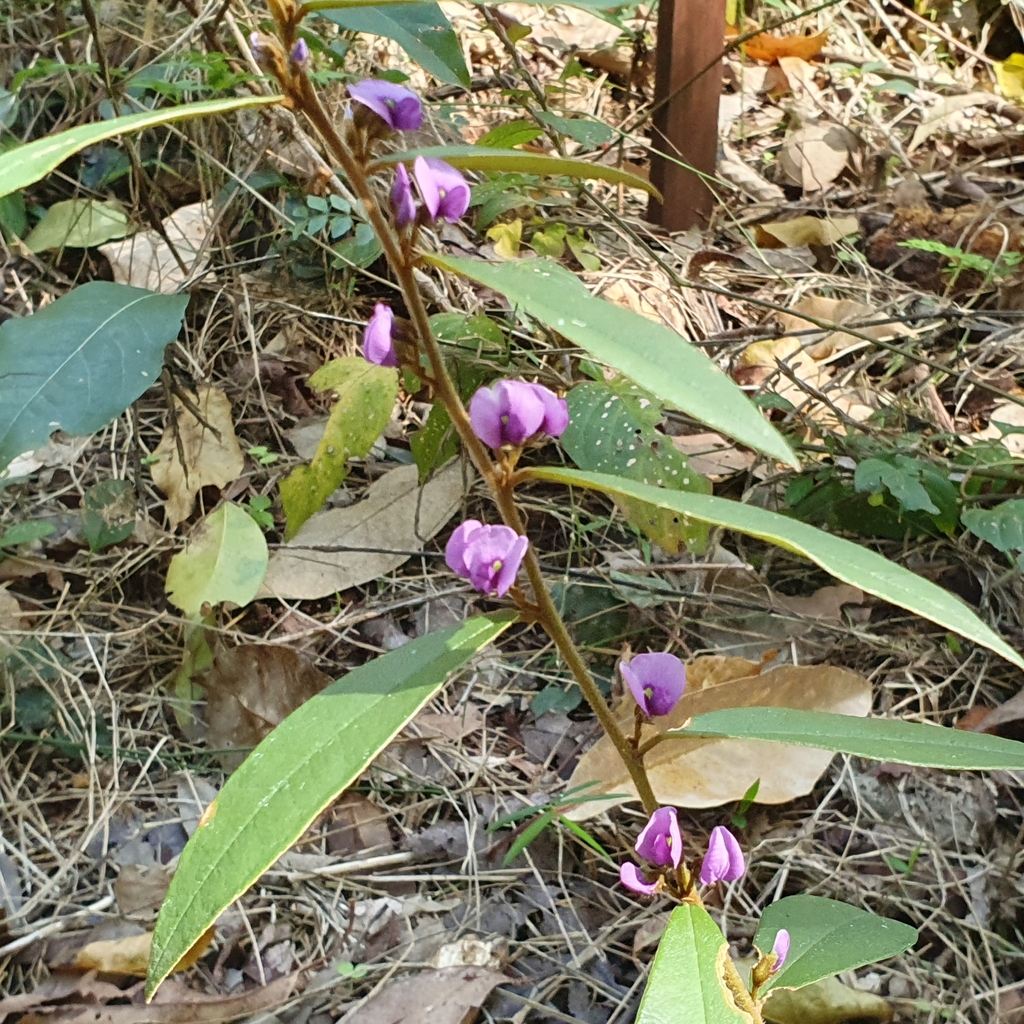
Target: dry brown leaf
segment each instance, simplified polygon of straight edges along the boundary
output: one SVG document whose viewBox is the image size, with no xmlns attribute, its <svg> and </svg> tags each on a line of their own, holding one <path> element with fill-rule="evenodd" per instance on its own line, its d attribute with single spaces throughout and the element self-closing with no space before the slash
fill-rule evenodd
<svg viewBox="0 0 1024 1024">
<path fill-rule="evenodd" d="M 779 35 L 772 33 L 762 33 L 752 38 L 741 46 L 748 57 L 770 63 L 782 57 L 794 57 L 807 61 L 820 54 L 828 39 L 828 31 L 810 35 Z"/>
<path fill-rule="evenodd" d="M 207 744 L 214 750 L 256 746 L 289 714 L 326 687 L 331 680 L 311 664 L 308 658 L 293 649 L 278 645 L 249 644 L 231 648 L 217 646 L 212 668 L 202 677 L 201 682 L 207 692 Z"/>
<path fill-rule="evenodd" d="M 805 193 L 820 191 L 828 187 L 842 173 L 853 154 L 857 152 L 857 139 L 849 130 L 837 125 L 809 125 L 793 132 L 786 137 L 778 158 L 779 165 L 788 182 L 803 188 Z"/>
<path fill-rule="evenodd" d="M 671 438 L 672 444 L 687 457 L 693 470 L 717 482 L 749 469 L 753 466 L 755 459 L 753 453 L 736 447 L 735 443 L 714 432 L 675 436 Z"/>
<path fill-rule="evenodd" d="M 401 565 L 411 557 L 403 552 L 420 550 L 425 541 L 433 537 L 458 510 L 463 492 L 463 469 L 456 461 L 433 476 L 422 489 L 418 485 L 418 472 L 414 464 L 393 470 L 371 484 L 365 499 L 353 505 L 317 513 L 306 522 L 292 541 L 272 553 L 260 595 L 291 599 L 317 599 L 377 579 Z M 315 550 L 335 545 L 344 550 Z M 381 548 L 401 553 L 381 553 Z"/>
<path fill-rule="evenodd" d="M 99 246 L 99 250 L 110 262 L 115 282 L 169 294 L 177 292 L 191 274 L 203 268 L 208 260 L 204 252 L 204 243 L 212 227 L 213 208 L 211 202 L 201 202 L 182 207 L 163 220 L 163 227 L 172 248 L 160 233 L 152 229 L 140 232 L 128 239 Z M 176 252 L 186 270 L 182 269 L 175 254 Z"/>
<path fill-rule="evenodd" d="M 143 915 L 149 916 L 160 907 L 168 889 L 174 870 L 162 864 L 127 864 L 122 867 L 113 885 L 118 908 L 123 916 Z"/>
<path fill-rule="evenodd" d="M 786 802 L 809 793 L 834 756 L 832 752 L 763 741 L 686 738 L 658 743 L 647 756 L 646 763 L 653 790 L 660 803 L 693 808 L 716 806 L 741 799 L 755 780 L 760 780 L 757 803 L 773 804 Z M 866 717 L 871 707 L 871 686 L 865 678 L 848 670 L 827 666 L 784 666 L 757 676 L 759 665 L 742 659 L 700 658 L 687 667 L 687 691 L 671 714 L 644 727 L 643 740 L 671 729 L 679 729 L 693 716 L 727 708 L 773 706 Z M 580 759 L 569 783 L 569 788 L 595 783 L 588 794 L 629 793 L 624 799 L 586 802 L 566 815 L 579 822 L 637 797 L 617 751 L 605 735 Z M 634 704 L 626 700 L 614 711 L 623 731 L 633 730 Z"/>
<path fill-rule="evenodd" d="M 764 1007 L 765 1020 L 774 1024 L 843 1024 L 854 1020 L 861 1024 L 888 1024 L 893 1018 L 893 1010 L 887 1001 L 877 995 L 847 987 L 836 978 L 827 978 L 797 990 L 781 988 L 771 991 Z"/>
<path fill-rule="evenodd" d="M 22 617 L 22 610 L 18 601 L 9 591 L 6 586 L 0 586 L 0 643 L 2 645 L 4 634 L 24 630 L 24 623 Z"/>
<path fill-rule="evenodd" d="M 813 245 L 834 245 L 843 239 L 858 232 L 859 222 L 856 216 L 818 218 L 809 216 L 802 216 L 790 220 L 756 225 L 755 238 L 758 245 L 768 248 L 789 248 Z"/>
<path fill-rule="evenodd" d="M 722 178 L 735 186 L 759 203 L 779 203 L 785 200 L 785 193 L 779 186 L 767 180 L 755 170 L 750 165 L 740 154 L 727 143 L 722 143 L 717 172 Z"/>
<path fill-rule="evenodd" d="M 79 949 L 71 965 L 72 969 L 109 974 L 145 977 L 147 973 L 153 936 L 150 932 L 113 939 L 90 942 Z M 212 925 L 179 961 L 174 968 L 175 973 L 190 968 L 204 955 L 212 940 L 215 929 Z"/>
<path fill-rule="evenodd" d="M 928 110 L 925 117 L 915 130 L 913 137 L 907 147 L 908 154 L 920 147 L 931 135 L 943 127 L 944 123 L 954 115 L 970 107 L 984 106 L 993 100 L 992 94 L 983 92 L 975 92 L 966 94 L 949 96 L 943 98 Z"/>
<path fill-rule="evenodd" d="M 483 727 L 485 720 L 484 714 L 476 705 L 467 703 L 460 713 L 442 713 L 423 711 L 416 715 L 411 723 L 420 737 L 424 739 L 444 738 L 456 743 L 463 737 L 477 732 Z"/>
<path fill-rule="evenodd" d="M 172 530 L 191 514 L 196 495 L 203 486 L 223 487 L 237 479 L 244 471 L 244 459 L 234 430 L 229 399 L 223 392 L 211 386 L 201 385 L 195 396 L 195 403 L 206 423 L 220 434 L 219 438 L 205 427 L 176 397 L 174 404 L 178 433 L 185 460 L 185 467 L 181 464 L 173 423 L 168 423 L 155 453 L 159 459 L 150 466 L 153 480 L 168 497 L 165 507 Z"/>
<path fill-rule="evenodd" d="M 684 337 L 689 337 L 686 318 L 683 312 L 678 292 L 666 275 L 659 271 L 654 273 L 654 284 L 644 281 L 621 279 L 613 281 L 601 294 L 604 298 L 672 329 Z"/>
<path fill-rule="evenodd" d="M 971 435 L 978 440 L 999 439 L 1009 452 L 1014 455 L 1024 455 L 1024 407 L 1014 402 L 1006 401 L 1000 403 L 993 408 L 989 417 L 989 424 L 986 428 Z M 1006 433 L 1000 429 L 999 424 L 1023 429 L 1010 433 Z"/>
<path fill-rule="evenodd" d="M 510 980 L 502 974 L 479 966 L 468 966 L 425 971 L 417 975 L 392 982 L 351 1014 L 342 1019 L 342 1024 L 466 1024 L 475 1018 L 475 1012 L 495 987 Z"/>
<path fill-rule="evenodd" d="M 349 858 L 387 853 L 393 851 L 394 845 L 387 821 L 387 813 L 361 793 L 349 791 L 333 807 L 326 841 L 328 853 L 335 858 Z"/>
</svg>

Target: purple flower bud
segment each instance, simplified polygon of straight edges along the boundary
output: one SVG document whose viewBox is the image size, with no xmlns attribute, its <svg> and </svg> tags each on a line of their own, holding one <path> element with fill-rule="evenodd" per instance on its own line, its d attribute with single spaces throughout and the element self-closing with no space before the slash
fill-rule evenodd
<svg viewBox="0 0 1024 1024">
<path fill-rule="evenodd" d="M 310 58 L 310 51 L 305 39 L 299 38 L 293 46 L 290 56 L 290 61 L 294 64 L 300 67 L 305 67 Z"/>
<path fill-rule="evenodd" d="M 776 936 L 773 946 L 772 952 L 776 955 L 777 959 L 771 970 L 774 973 L 778 972 L 783 966 L 788 956 L 791 942 L 789 932 L 785 929 L 780 929 Z"/>
<path fill-rule="evenodd" d="M 745 869 L 745 864 L 743 854 L 738 842 L 731 832 L 722 826 L 716 826 L 711 833 L 707 852 L 703 861 L 700 873 L 701 884 L 708 885 L 718 881 L 735 881 L 743 876 Z"/>
<path fill-rule="evenodd" d="M 396 168 L 395 182 L 390 194 L 391 207 L 394 214 L 396 224 L 400 229 L 413 221 L 416 215 L 416 207 L 410 178 L 405 165 L 400 163 Z"/>
<path fill-rule="evenodd" d="M 678 868 L 682 860 L 683 850 L 683 843 L 678 821 L 677 811 L 675 807 L 662 807 L 655 811 L 638 837 L 635 848 L 638 855 L 653 864 Z"/>
<path fill-rule="evenodd" d="M 470 187 L 459 171 L 444 161 L 436 158 L 428 158 L 420 156 L 414 160 L 413 172 L 420 194 L 431 218 L 435 220 L 439 216 L 451 223 L 455 223 L 465 214 L 470 202 Z"/>
<path fill-rule="evenodd" d="M 666 715 L 671 712 L 682 696 L 686 685 L 686 669 L 678 657 L 667 653 L 648 653 L 634 656 L 628 663 L 624 661 L 619 663 L 619 669 L 642 712 L 648 717 Z"/>
<path fill-rule="evenodd" d="M 483 593 L 504 596 L 513 584 L 528 546 L 528 539 L 505 525 L 484 525 L 476 520 L 466 520 L 455 530 L 448 542 L 445 554 L 447 564 L 454 573 L 470 580 L 474 587 Z"/>
<path fill-rule="evenodd" d="M 662 886 L 661 877 L 655 882 L 650 884 L 646 882 L 635 864 L 627 861 L 620 866 L 620 880 L 623 885 L 633 891 L 646 896 L 654 895 Z"/>
<path fill-rule="evenodd" d="M 514 380 L 502 380 L 487 388 L 479 388 L 471 400 L 469 409 L 472 427 L 479 438 L 495 450 L 505 445 L 520 447 L 529 439 L 540 432 L 559 437 L 568 424 L 567 403 L 541 385 Z"/>
<path fill-rule="evenodd" d="M 363 356 L 366 360 L 377 365 L 388 367 L 398 367 L 398 358 L 393 342 L 393 326 L 394 318 L 391 308 L 383 303 L 376 303 L 373 315 L 364 330 Z"/>
<path fill-rule="evenodd" d="M 249 42 L 254 61 L 258 64 L 261 64 L 266 55 L 266 50 L 261 35 L 258 31 L 252 31 L 249 37 Z"/>
<path fill-rule="evenodd" d="M 396 84 L 380 79 L 368 79 L 347 87 L 351 98 L 376 113 L 392 130 L 399 131 L 417 130 L 423 125 L 423 109 L 419 97 L 412 91 Z"/>
</svg>

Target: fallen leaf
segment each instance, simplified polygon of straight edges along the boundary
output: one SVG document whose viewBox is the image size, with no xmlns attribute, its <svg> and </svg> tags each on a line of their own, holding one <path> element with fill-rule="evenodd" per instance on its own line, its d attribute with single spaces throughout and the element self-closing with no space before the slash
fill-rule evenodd
<svg viewBox="0 0 1024 1024">
<path fill-rule="evenodd" d="M 1004 62 L 995 61 L 992 66 L 1000 90 L 1007 99 L 1021 99 L 1024 95 L 1024 54 L 1018 53 L 1012 53 Z"/>
<path fill-rule="evenodd" d="M 113 886 L 118 908 L 121 914 L 126 917 L 142 915 L 148 917 L 159 908 L 168 889 L 174 870 L 162 864 L 126 864 L 122 868 Z"/>
<path fill-rule="evenodd" d="M 372 483 L 364 500 L 351 506 L 319 512 L 308 520 L 292 541 L 276 550 L 270 559 L 261 594 L 286 599 L 315 599 L 375 580 L 400 566 L 438 532 L 457 511 L 463 494 L 463 469 L 457 461 L 446 466 L 420 489 L 416 465 L 400 466 Z"/>
<path fill-rule="evenodd" d="M 772 1024 L 843 1024 L 855 1020 L 859 1024 L 888 1024 L 893 1018 L 893 1010 L 887 1001 L 877 995 L 847 987 L 836 978 L 828 978 L 798 989 L 772 989 L 764 1005 L 764 1019 Z"/>
<path fill-rule="evenodd" d="M 167 241 L 154 229 L 140 232 L 126 240 L 99 246 L 99 250 L 109 261 L 116 282 L 167 294 L 175 294 L 192 274 L 204 268 L 208 260 L 204 250 L 204 243 L 212 227 L 213 203 L 204 201 L 179 208 L 162 222 Z"/>
<path fill-rule="evenodd" d="M 645 758 L 652 787 L 660 803 L 693 808 L 716 806 L 741 799 L 755 780 L 760 780 L 757 803 L 784 803 L 810 792 L 835 755 L 831 752 L 762 741 L 687 738 L 659 743 Z M 871 707 L 871 686 L 865 678 L 848 670 L 827 666 L 783 666 L 759 675 L 759 665 L 742 659 L 700 658 L 687 667 L 687 691 L 671 714 L 643 727 L 643 741 L 671 729 L 681 729 L 690 717 L 725 708 L 775 706 L 866 717 Z M 567 813 L 567 817 L 579 822 L 635 798 L 635 790 L 613 744 L 605 735 L 580 759 L 567 788 L 597 783 L 587 791 L 590 796 L 612 792 L 630 795 L 620 798 L 588 802 Z M 616 719 L 627 733 L 633 729 L 634 704 L 627 700 L 614 710 Z"/>
<path fill-rule="evenodd" d="M 334 858 L 352 858 L 356 856 L 376 855 L 391 852 L 394 846 L 385 811 L 362 794 L 349 791 L 332 807 L 330 823 L 326 838 L 328 853 Z"/>
<path fill-rule="evenodd" d="M 63 248 L 88 248 L 113 239 L 123 238 L 128 230 L 128 218 L 121 203 L 115 199 L 105 202 L 87 199 L 73 199 L 54 203 L 25 239 L 25 246 L 34 253 Z"/>
<path fill-rule="evenodd" d="M 993 100 L 992 94 L 983 92 L 975 92 L 959 95 L 947 96 L 927 110 L 925 118 L 917 127 L 906 150 L 908 154 L 920 147 L 931 135 L 943 127 L 944 123 L 954 115 L 970 107 L 984 106 Z"/>
<path fill-rule="evenodd" d="M 957 728 L 997 735 L 1007 735 L 1000 727 L 1019 722 L 1024 718 L 1024 692 L 1023 690 L 997 707 L 989 709 L 975 707 L 956 723 Z"/>
<path fill-rule="evenodd" d="M 667 927 L 672 911 L 666 911 L 654 915 L 644 920 L 635 932 L 632 945 L 632 950 L 634 955 L 651 946 L 656 946 L 660 941 Z"/>
<path fill-rule="evenodd" d="M 459 713 L 442 713 L 423 711 L 416 715 L 411 724 L 422 739 L 444 738 L 456 743 L 465 736 L 478 732 L 485 724 L 485 717 L 482 711 L 474 704 L 467 703 Z"/>
<path fill-rule="evenodd" d="M 717 172 L 724 179 L 737 187 L 757 202 L 762 203 L 779 203 L 785 201 L 785 193 L 779 186 L 769 181 L 752 168 L 748 162 L 727 143 L 723 142 Z"/>
<path fill-rule="evenodd" d="M 835 245 L 844 238 L 856 234 L 859 230 L 859 222 L 857 216 L 834 217 L 820 217 L 804 216 L 785 221 L 760 224 L 755 228 L 755 238 L 758 245 L 769 248 L 789 248 L 813 245 Z"/>
<path fill-rule="evenodd" d="M 339 1024 L 467 1024 L 476 1018 L 476 1011 L 495 987 L 510 980 L 502 974 L 482 967 L 470 966 L 430 970 L 390 983 L 350 1014 L 342 1018 Z"/>
<path fill-rule="evenodd" d="M 71 965 L 72 969 L 109 974 L 145 977 L 148 969 L 153 936 L 150 932 L 115 939 L 93 941 L 79 949 Z M 190 968 L 204 955 L 214 936 L 215 926 L 211 926 L 173 968 L 175 973 Z"/>
<path fill-rule="evenodd" d="M 237 479 L 244 470 L 244 459 L 234 430 L 229 399 L 223 392 L 209 385 L 201 385 L 196 392 L 195 403 L 210 431 L 175 396 L 173 413 L 177 423 L 177 436 L 172 421 L 168 424 L 154 453 L 157 459 L 150 467 L 154 482 L 168 497 L 165 507 L 172 530 L 192 513 L 196 494 L 205 486 L 223 487 Z M 185 461 L 183 466 L 178 448 L 179 440 Z"/>
<path fill-rule="evenodd" d="M 1007 401 L 1000 403 L 993 408 L 989 417 L 989 424 L 986 428 L 971 435 L 978 440 L 999 439 L 1009 452 L 1014 455 L 1024 455 L 1024 407 L 1014 402 Z M 1009 432 L 1004 428 L 1018 428 Z"/>
<path fill-rule="evenodd" d="M 778 158 L 780 168 L 789 183 L 802 187 L 806 194 L 826 189 L 842 172 L 858 147 L 856 136 L 847 129 L 837 125 L 809 125 L 787 135 Z"/>
<path fill-rule="evenodd" d="M 247 644 L 235 647 L 216 646 L 213 667 L 199 680 L 207 692 L 207 745 L 214 750 L 256 746 L 288 715 L 327 686 L 331 680 L 312 665 L 307 657 L 290 648 L 278 645 Z"/>
<path fill-rule="evenodd" d="M 0 586 L 0 644 L 4 643 L 4 635 L 23 630 L 25 625 L 22 618 L 22 609 L 16 598 L 11 594 L 6 586 Z"/>
<path fill-rule="evenodd" d="M 484 941 L 472 936 L 466 936 L 453 942 L 442 945 L 433 956 L 431 965 L 438 969 L 461 967 L 475 967 L 488 968 L 496 971 L 501 969 L 501 958 L 494 953 L 494 943 Z"/>
<path fill-rule="evenodd" d="M 820 54 L 828 39 L 828 31 L 809 35 L 780 35 L 773 33 L 762 33 L 750 39 L 742 45 L 743 52 L 751 58 L 769 63 L 783 57 L 795 57 L 804 60 L 809 60 Z"/>
<path fill-rule="evenodd" d="M 517 218 L 511 222 L 494 224 L 487 232 L 487 238 L 493 241 L 495 254 L 504 259 L 513 259 L 518 258 L 523 226 L 521 219 Z"/>
<path fill-rule="evenodd" d="M 738 448 L 735 443 L 714 432 L 675 436 L 671 438 L 672 444 L 688 458 L 692 470 L 717 482 L 749 469 L 754 465 L 755 457 L 752 452 Z"/>
</svg>

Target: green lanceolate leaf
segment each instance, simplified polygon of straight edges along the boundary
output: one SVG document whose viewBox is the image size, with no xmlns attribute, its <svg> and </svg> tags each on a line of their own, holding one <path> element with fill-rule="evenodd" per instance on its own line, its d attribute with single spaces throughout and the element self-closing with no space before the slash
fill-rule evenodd
<svg viewBox="0 0 1024 1024">
<path fill-rule="evenodd" d="M 712 491 L 710 482 L 691 468 L 688 459 L 674 447 L 669 438 L 655 429 L 662 419 L 662 407 L 651 396 L 626 379 L 611 383 L 589 382 L 577 386 L 568 393 L 569 425 L 560 438 L 564 450 L 581 469 L 612 474 L 672 489 L 708 494 Z M 646 503 L 620 498 L 620 503 L 628 519 L 651 539 L 667 550 L 676 553 L 682 543 L 701 549 L 707 540 L 708 525 L 691 519 L 685 523 L 673 512 Z"/>
<path fill-rule="evenodd" d="M 761 508 L 713 496 L 670 491 L 603 474 L 589 473 L 551 467 L 528 470 L 531 477 L 599 490 L 616 498 L 621 496 L 646 501 L 687 516 L 753 536 L 806 557 L 842 581 L 938 624 L 999 654 L 1019 667 L 1024 668 L 1024 658 L 976 616 L 967 605 L 955 596 L 875 552 L 797 521 Z"/>
<path fill-rule="evenodd" d="M 428 258 L 437 266 L 467 277 L 502 293 L 516 306 L 626 376 L 664 402 L 748 446 L 796 467 L 797 459 L 787 443 L 740 389 L 698 349 L 668 328 L 590 294 L 576 276 L 549 259 L 527 259 L 496 264 L 462 258 L 435 255 Z"/>
<path fill-rule="evenodd" d="M 988 734 L 889 719 L 866 718 L 777 707 L 752 707 L 727 709 L 696 716 L 686 728 L 668 734 L 693 737 L 757 739 L 835 751 L 865 758 L 949 770 L 1024 770 L 1024 743 Z"/>
<path fill-rule="evenodd" d="M 9 150 L 0 155 L 0 198 L 28 186 L 43 178 L 71 156 L 101 141 L 132 132 L 185 119 L 232 112 L 250 107 L 281 102 L 281 96 L 249 96 L 245 97 L 210 100 L 123 116 L 109 120 L 80 126 Z"/>
<path fill-rule="evenodd" d="M 390 154 L 381 158 L 379 162 L 385 165 L 403 162 L 410 163 L 418 156 L 438 158 L 461 170 L 532 174 L 598 180 L 642 190 L 660 197 L 656 188 L 644 179 L 615 167 L 568 158 L 550 156 L 514 149 L 501 149 L 475 145 L 429 147 Z"/>
<path fill-rule="evenodd" d="M 767 992 L 774 988 L 800 988 L 825 978 L 900 954 L 917 942 L 918 932 L 911 926 L 864 911 L 847 904 L 816 896 L 798 895 L 782 899 L 765 908 L 753 944 L 763 953 L 771 951 L 778 930 L 787 929 L 791 940 L 790 952 L 782 969 L 770 978 L 763 991 Z"/>
<path fill-rule="evenodd" d="M 460 667 L 515 620 L 514 612 L 473 618 L 458 626 L 431 633 L 353 670 L 288 716 L 229 778 L 183 852 L 155 928 L 147 985 L 147 998 L 216 918 L 298 839 L 319 813 L 359 776 L 393 737 Z"/>
<path fill-rule="evenodd" d="M 178 336 L 188 296 L 164 295 L 109 282 L 93 282 L 78 287 L 31 316 L 6 320 L 0 328 L 0 469 L 6 467 L 14 458 L 45 443 L 53 431 L 61 429 L 72 435 L 88 435 L 100 429 L 121 413 L 160 377 L 164 348 Z"/>
<path fill-rule="evenodd" d="M 267 543 L 260 528 L 246 511 L 233 503 L 226 503 L 208 516 L 197 528 L 184 551 L 178 553 L 171 559 L 165 587 L 169 601 L 196 622 L 202 618 L 204 605 L 215 605 L 228 600 L 239 606 L 245 606 L 255 597 L 263 580 L 268 562 Z"/>
<path fill-rule="evenodd" d="M 441 81 L 469 87 L 471 82 L 460 43 L 451 25 L 437 3 L 430 2 L 400 3 L 392 6 L 354 7 L 322 11 L 325 17 L 347 30 L 387 37 L 394 40 L 407 52 L 408 56 Z"/>
<path fill-rule="evenodd" d="M 285 540 L 291 539 L 302 525 L 319 509 L 348 474 L 347 459 L 366 455 L 387 424 L 398 393 L 398 375 L 395 369 L 375 365 L 359 357 L 345 357 L 330 361 L 309 378 L 310 387 L 319 392 L 331 390 L 337 395 L 325 431 L 310 465 L 297 467 L 280 485 L 282 501 L 287 521 Z"/>
<path fill-rule="evenodd" d="M 686 1024 L 753 1024 L 753 1015 L 739 1009 L 725 983 L 723 970 L 728 954 L 727 942 L 721 931 L 703 907 L 684 904 L 673 911 L 652 966 L 649 980 L 634 1024 L 676 1024 L 685 1020 Z"/>
</svg>

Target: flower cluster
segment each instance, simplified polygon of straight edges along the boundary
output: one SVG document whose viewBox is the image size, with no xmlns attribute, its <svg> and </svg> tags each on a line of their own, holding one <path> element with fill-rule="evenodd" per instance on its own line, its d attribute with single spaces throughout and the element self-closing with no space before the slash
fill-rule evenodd
<svg viewBox="0 0 1024 1024">
<path fill-rule="evenodd" d="M 528 539 L 507 526 L 483 524 L 477 520 L 470 519 L 463 522 L 453 533 L 447 544 L 445 554 L 447 565 L 456 574 L 470 580 L 474 587 L 484 593 L 504 596 L 512 586 L 528 547 Z"/>
<path fill-rule="evenodd" d="M 469 409 L 471 424 L 476 435 L 491 448 L 497 450 L 505 446 L 520 447 L 532 438 L 542 434 L 557 437 L 563 433 L 569 422 L 567 402 L 542 385 L 514 380 L 501 380 L 491 386 L 478 389 L 470 401 Z"/>
<path fill-rule="evenodd" d="M 682 865 L 683 843 L 676 807 L 662 807 L 655 811 L 640 834 L 635 845 L 635 850 L 639 857 L 657 868 L 670 868 L 677 876 Z M 736 838 L 723 826 L 716 826 L 712 832 L 699 875 L 702 885 L 710 885 L 719 881 L 735 881 L 742 877 L 745 870 L 744 858 Z M 634 863 L 626 862 L 620 866 L 620 881 L 628 888 L 643 895 L 653 895 L 666 887 L 665 875 L 661 872 L 653 882 L 648 882 Z"/>
<path fill-rule="evenodd" d="M 683 695 L 686 684 L 686 669 L 680 659 L 670 653 L 648 653 L 634 656 L 629 662 L 623 661 L 619 663 L 619 669 L 641 712 L 648 718 L 669 714 Z"/>
</svg>

